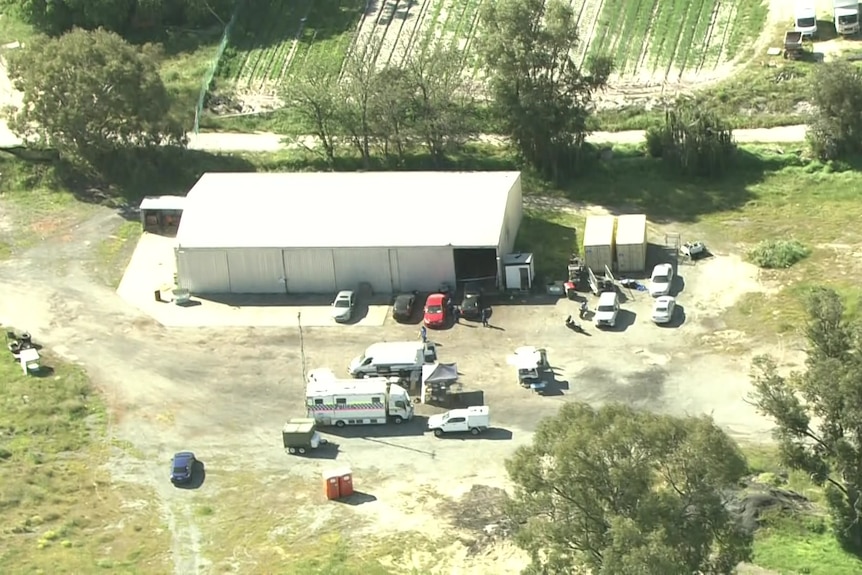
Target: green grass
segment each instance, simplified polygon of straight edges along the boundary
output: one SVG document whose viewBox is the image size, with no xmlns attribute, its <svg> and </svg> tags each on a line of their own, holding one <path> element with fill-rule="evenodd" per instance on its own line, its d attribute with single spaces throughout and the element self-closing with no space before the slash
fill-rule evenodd
<svg viewBox="0 0 862 575">
<path fill-rule="evenodd" d="M 561 270 L 565 270 L 568 259 L 572 253 L 579 252 L 585 220 L 582 215 L 556 210 L 536 208 L 526 208 L 515 246 L 515 250 L 533 253 L 536 264 L 536 273 L 537 281 L 552 281 L 560 278 Z"/>
<path fill-rule="evenodd" d="M 142 227 L 139 221 L 125 221 L 112 234 L 104 239 L 97 247 L 96 262 L 98 276 L 108 285 L 114 288 L 118 287 L 138 240 L 142 233 Z"/>
<path fill-rule="evenodd" d="M 862 571 L 862 561 L 841 549 L 830 529 L 823 505 L 824 501 L 822 489 L 811 483 L 806 474 L 798 471 L 789 470 L 780 465 L 776 447 L 767 445 L 743 445 L 751 470 L 755 473 L 770 473 L 776 476 L 787 474 L 787 481 L 780 487 L 794 491 L 808 498 L 816 506 L 810 513 L 768 514 L 762 526 L 755 535 L 754 548 L 754 563 L 760 567 L 776 570 L 782 573 L 796 573 L 812 575 L 854 575 Z"/>
<path fill-rule="evenodd" d="M 170 545 L 158 518 L 147 511 L 123 508 L 124 500 L 153 497 L 137 487 L 113 485 L 102 469 L 108 462 L 110 445 L 104 436 L 105 406 L 81 370 L 61 363 L 46 350 L 42 350 L 43 364 L 54 369 L 42 377 L 24 376 L 19 365 L 4 357 L 0 364 L 0 401 L 3 415 L 0 438 L 0 521 L 3 543 L 0 547 L 0 573 L 55 573 L 60 565 L 65 573 L 91 573 L 100 568 L 113 569 L 117 572 L 136 572 L 145 566 L 139 560 L 146 558 L 146 570 L 167 573 L 164 550 Z"/>
</svg>

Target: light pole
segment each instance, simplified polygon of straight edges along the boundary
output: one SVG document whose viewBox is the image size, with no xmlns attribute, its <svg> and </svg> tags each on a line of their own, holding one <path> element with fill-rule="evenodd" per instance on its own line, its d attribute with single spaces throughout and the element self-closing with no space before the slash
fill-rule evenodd
<svg viewBox="0 0 862 575">
<path fill-rule="evenodd" d="M 303 383 L 306 379 L 307 374 L 306 371 L 306 359 L 304 349 L 304 338 L 302 329 L 301 318 L 301 312 L 297 312 L 297 319 L 299 331 L 300 346 L 301 364 L 301 373 Z"/>
</svg>

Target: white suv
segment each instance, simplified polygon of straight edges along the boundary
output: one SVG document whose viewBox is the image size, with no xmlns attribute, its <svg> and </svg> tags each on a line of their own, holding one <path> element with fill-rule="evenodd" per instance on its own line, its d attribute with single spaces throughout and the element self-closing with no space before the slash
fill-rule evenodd
<svg viewBox="0 0 862 575">
<path fill-rule="evenodd" d="M 615 292 L 605 292 L 601 293 L 594 317 L 596 327 L 607 326 L 614 328 L 619 310 L 619 303 L 618 294 Z"/>
</svg>

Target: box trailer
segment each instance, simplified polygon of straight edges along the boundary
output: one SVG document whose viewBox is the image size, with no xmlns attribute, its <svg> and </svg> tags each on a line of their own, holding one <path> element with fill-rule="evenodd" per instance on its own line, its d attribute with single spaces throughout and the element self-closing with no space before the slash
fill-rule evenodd
<svg viewBox="0 0 862 575">
<path fill-rule="evenodd" d="M 327 443 L 316 430 L 315 420 L 310 418 L 293 418 L 283 425 L 282 434 L 284 448 L 291 454 L 304 454 L 309 450 L 315 449 Z"/>
<path fill-rule="evenodd" d="M 596 270 L 603 270 L 606 266 L 610 269 L 613 265 L 614 253 L 614 231 L 616 218 L 612 216 L 588 216 L 584 232 L 584 262 L 587 267 Z"/>
<path fill-rule="evenodd" d="M 643 272 L 646 268 L 647 244 L 647 220 L 644 214 L 618 216 L 617 220 L 615 240 L 615 246 L 618 272 L 623 273 Z"/>
</svg>

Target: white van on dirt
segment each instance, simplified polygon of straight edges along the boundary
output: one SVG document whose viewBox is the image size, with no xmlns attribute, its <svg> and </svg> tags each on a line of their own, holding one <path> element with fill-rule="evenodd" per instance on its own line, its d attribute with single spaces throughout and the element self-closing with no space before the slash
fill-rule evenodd
<svg viewBox="0 0 862 575">
<path fill-rule="evenodd" d="M 596 327 L 600 327 L 604 326 L 611 327 L 615 326 L 619 310 L 619 300 L 617 292 L 613 291 L 601 293 L 595 313 L 594 320 Z"/>
<path fill-rule="evenodd" d="M 794 25 L 796 30 L 802 33 L 804 38 L 815 38 L 817 34 L 816 5 L 815 0 L 797 0 L 794 13 Z"/>
</svg>

